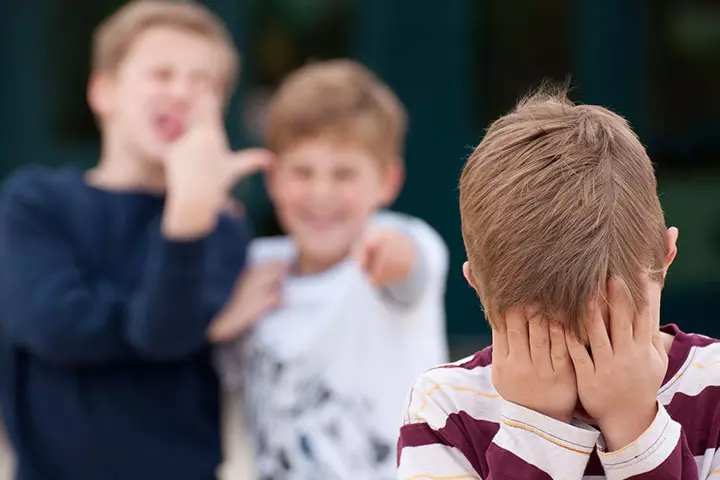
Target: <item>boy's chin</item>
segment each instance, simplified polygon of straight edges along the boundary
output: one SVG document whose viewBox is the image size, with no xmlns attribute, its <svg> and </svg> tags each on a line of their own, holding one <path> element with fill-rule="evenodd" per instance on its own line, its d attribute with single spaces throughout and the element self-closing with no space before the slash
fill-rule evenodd
<svg viewBox="0 0 720 480">
<path fill-rule="evenodd" d="M 311 266 L 313 270 L 317 269 L 322 270 L 329 268 L 345 259 L 350 253 L 350 247 L 342 245 L 332 245 L 326 244 L 324 245 L 320 242 L 306 244 L 304 242 L 299 245 L 299 255 L 307 266 Z"/>
<path fill-rule="evenodd" d="M 164 145 L 157 148 L 147 149 L 145 157 L 146 161 L 150 164 L 159 167 L 164 166 L 170 149 L 170 145 Z"/>
<path fill-rule="evenodd" d="M 142 159 L 147 163 L 154 166 L 163 166 L 167 157 L 171 150 L 173 143 L 160 141 L 159 139 L 153 139 L 152 141 L 148 141 L 140 145 L 138 149 L 141 154 Z"/>
</svg>

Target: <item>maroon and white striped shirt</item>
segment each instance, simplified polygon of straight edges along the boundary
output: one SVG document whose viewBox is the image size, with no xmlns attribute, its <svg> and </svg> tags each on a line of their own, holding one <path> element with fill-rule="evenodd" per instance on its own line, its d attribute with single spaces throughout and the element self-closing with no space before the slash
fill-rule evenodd
<svg viewBox="0 0 720 480">
<path fill-rule="evenodd" d="M 720 441 L 720 342 L 704 336 L 683 333 L 673 324 L 661 329 L 675 337 L 670 349 L 668 371 L 658 394 L 659 407 L 657 416 L 649 428 L 633 443 L 616 452 L 605 453 L 600 432 L 593 427 L 581 423 L 567 424 L 503 400 L 493 387 L 491 380 L 491 347 L 479 352 L 469 359 L 430 370 L 418 379 L 412 390 L 404 424 L 401 429 L 398 447 L 399 479 L 406 480 L 582 479 L 626 479 L 679 480 L 720 479 L 720 454 L 716 454 Z"/>
</svg>

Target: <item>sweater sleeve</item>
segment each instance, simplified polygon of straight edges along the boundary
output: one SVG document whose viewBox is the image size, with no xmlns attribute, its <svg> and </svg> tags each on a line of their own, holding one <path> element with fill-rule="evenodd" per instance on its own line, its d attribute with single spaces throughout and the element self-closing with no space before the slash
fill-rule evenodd
<svg viewBox="0 0 720 480">
<path fill-rule="evenodd" d="M 131 344 L 147 356 L 160 359 L 181 358 L 207 346 L 206 330 L 211 320 L 220 310 L 230 295 L 232 288 L 243 266 L 250 232 L 246 221 L 221 221 L 213 238 L 179 242 L 160 238 L 152 244 L 141 288 L 132 300 L 128 320 L 128 332 Z M 213 255 L 225 255 L 215 261 L 210 260 Z M 211 265 L 221 265 L 214 271 L 209 270 Z"/>
<path fill-rule="evenodd" d="M 123 303 L 112 285 L 83 271 L 55 213 L 56 206 L 28 175 L 18 175 L 6 186 L 2 206 L 0 232 L 0 291 L 3 309 L 0 321 L 9 340 L 46 359 L 62 362 L 92 362 L 123 359 L 133 354 L 123 338 Z"/>
<path fill-rule="evenodd" d="M 205 328 L 228 296 L 244 259 L 244 238 L 226 241 L 241 253 L 230 255 L 219 276 L 207 266 L 209 238 L 188 242 L 173 242 L 154 234 L 140 285 L 133 295 L 120 294 L 111 283 L 90 273 L 80 263 L 70 238 L 65 231 L 51 196 L 25 175 L 16 177 L 7 187 L 0 219 L 0 258 L 2 262 L 0 292 L 4 310 L 0 320 L 8 338 L 13 342 L 50 361 L 75 364 L 92 364 L 137 358 L 172 360 L 191 354 L 206 345 Z M 246 229 L 230 230 L 229 236 L 247 234 Z"/>
</svg>

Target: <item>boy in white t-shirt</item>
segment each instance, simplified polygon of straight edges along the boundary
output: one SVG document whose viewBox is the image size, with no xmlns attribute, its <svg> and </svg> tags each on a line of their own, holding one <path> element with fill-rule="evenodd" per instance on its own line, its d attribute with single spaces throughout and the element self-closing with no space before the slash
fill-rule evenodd
<svg viewBox="0 0 720 480">
<path fill-rule="evenodd" d="M 267 185 L 279 218 L 289 237 L 257 239 L 249 250 L 249 268 L 238 285 L 235 297 L 210 328 L 215 341 L 234 337 L 254 325 L 240 340 L 221 346 L 219 367 L 226 386 L 241 390 L 243 411 L 255 449 L 257 468 L 261 480 L 379 480 L 395 478 L 396 440 L 407 392 L 414 378 L 426 369 L 447 360 L 444 314 L 444 300 L 448 254 L 440 235 L 420 219 L 380 210 L 393 202 L 403 182 L 402 152 L 406 127 L 405 109 L 389 88 L 365 68 L 353 61 L 337 60 L 312 64 L 297 71 L 286 80 L 271 103 L 266 126 L 269 147 L 278 154 L 278 163 L 268 174 Z"/>
</svg>

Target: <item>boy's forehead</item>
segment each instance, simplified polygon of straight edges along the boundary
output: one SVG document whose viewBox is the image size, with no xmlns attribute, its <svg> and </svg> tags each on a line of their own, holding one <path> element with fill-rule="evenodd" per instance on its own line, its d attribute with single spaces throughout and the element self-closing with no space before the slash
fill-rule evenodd
<svg viewBox="0 0 720 480">
<path fill-rule="evenodd" d="M 314 138 L 300 139 L 287 147 L 280 154 L 281 161 L 311 163 L 319 165 L 323 164 L 364 163 L 377 163 L 377 161 L 371 152 L 360 143 L 331 137 L 325 137 L 319 136 Z"/>
<path fill-rule="evenodd" d="M 216 41 L 193 31 L 173 26 L 158 25 L 149 27 L 140 33 L 130 44 L 123 63 L 133 63 L 137 65 L 148 65 L 162 63 L 178 63 L 209 71 L 219 71 L 222 64 L 222 50 Z"/>
</svg>

